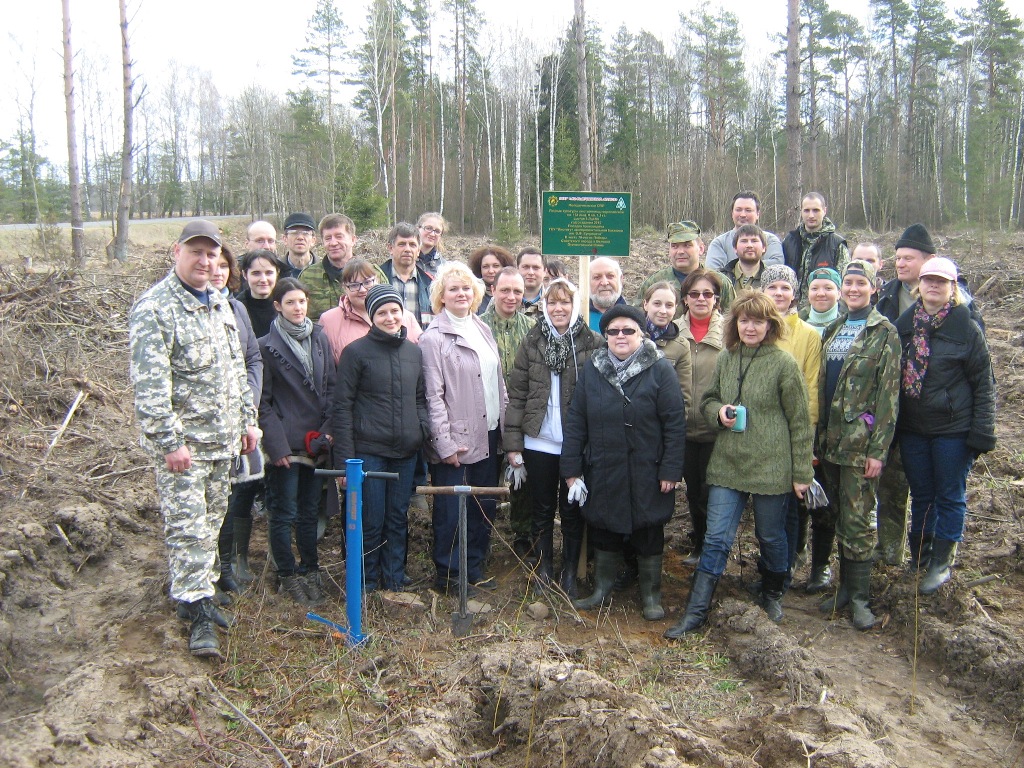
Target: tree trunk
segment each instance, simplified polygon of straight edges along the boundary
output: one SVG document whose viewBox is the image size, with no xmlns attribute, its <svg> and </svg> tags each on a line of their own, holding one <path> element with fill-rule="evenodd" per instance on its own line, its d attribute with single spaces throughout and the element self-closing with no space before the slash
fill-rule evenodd
<svg viewBox="0 0 1024 768">
<path fill-rule="evenodd" d="M 577 61 L 577 95 L 579 119 L 580 165 L 581 189 L 589 191 L 593 189 L 593 177 L 591 157 L 589 90 L 587 82 L 587 57 L 584 0 L 574 0 L 575 14 L 574 20 Z"/>
<path fill-rule="evenodd" d="M 64 89 L 66 113 L 67 145 L 69 160 L 68 172 L 69 176 L 72 254 L 79 266 L 84 266 L 85 260 L 84 225 L 82 215 L 80 174 L 76 132 L 73 64 L 73 52 L 71 36 L 70 0 L 62 0 L 64 76 Z"/>
<path fill-rule="evenodd" d="M 799 204 L 802 186 L 801 130 L 800 119 L 800 27 L 799 0 L 788 0 L 787 52 L 786 77 L 786 132 L 787 140 L 786 161 L 788 168 L 786 193 L 787 202 L 779 208 L 780 215 L 794 205 Z"/>
</svg>

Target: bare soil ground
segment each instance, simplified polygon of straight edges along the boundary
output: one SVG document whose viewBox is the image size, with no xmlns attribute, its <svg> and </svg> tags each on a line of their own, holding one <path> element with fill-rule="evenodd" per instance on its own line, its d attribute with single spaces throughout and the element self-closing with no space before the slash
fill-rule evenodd
<svg viewBox="0 0 1024 768">
<path fill-rule="evenodd" d="M 99 262 L 75 277 L 50 264 L 26 275 L 14 250 L 0 253 L 0 692 L 0 766 L 137 766 L 646 766 L 859 766 L 1024 766 L 1024 548 L 1024 374 L 1024 271 L 1019 267 L 1024 239 L 946 236 L 944 250 L 959 258 L 984 309 L 998 379 L 999 446 L 978 463 L 970 480 L 970 517 L 953 582 L 931 598 L 917 598 L 912 578 L 897 568 L 876 567 L 872 586 L 881 627 L 859 634 L 845 617 L 824 618 L 801 588 L 807 572 L 798 573 L 780 625 L 769 622 L 741 586 L 754 575 L 754 539 L 748 522 L 716 597 L 710 629 L 700 636 L 670 645 L 660 635 L 685 604 L 691 570 L 680 563 L 687 527 L 684 497 L 669 531 L 664 622 L 643 622 L 635 589 L 618 594 L 607 610 L 581 615 L 556 597 L 540 619 L 522 567 L 511 554 L 505 521 L 499 521 L 491 568 L 501 584 L 467 638 L 453 638 L 450 617 L 456 601 L 429 592 L 429 515 L 414 516 L 410 568 L 422 606 L 407 606 L 378 593 L 366 605 L 367 643 L 352 649 L 275 594 L 265 560 L 265 526 L 257 524 L 253 560 L 265 576 L 234 606 L 240 625 L 221 637 L 226 659 L 211 663 L 188 656 L 185 629 L 167 598 L 166 562 L 150 464 L 138 446 L 127 376 L 126 314 L 134 298 L 168 268 L 167 251 L 140 240 L 130 267 L 110 268 Z M 345 624 L 341 532 L 334 528 L 322 543 L 322 558 L 334 583 L 320 614 Z M 663 261 L 664 243 L 639 237 L 626 272 L 631 285 Z M 382 256 L 379 233 L 370 233 L 359 245 L 370 256 Z M 463 255 L 483 238 L 455 238 L 448 251 Z"/>
</svg>

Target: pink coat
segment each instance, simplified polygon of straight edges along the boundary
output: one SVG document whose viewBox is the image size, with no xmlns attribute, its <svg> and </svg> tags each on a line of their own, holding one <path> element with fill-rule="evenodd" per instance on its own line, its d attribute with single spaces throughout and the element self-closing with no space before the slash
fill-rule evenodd
<svg viewBox="0 0 1024 768">
<path fill-rule="evenodd" d="M 334 362 L 336 366 L 346 345 L 367 335 L 372 326 L 353 309 L 347 296 L 342 296 L 338 306 L 320 315 L 319 323 L 323 328 L 333 354 Z M 407 310 L 404 312 L 403 325 L 407 330 L 407 339 L 414 343 L 418 342 L 422 329 L 412 313 Z"/>
<path fill-rule="evenodd" d="M 419 345 L 423 355 L 424 373 L 431 438 L 424 446 L 427 460 L 434 464 L 456 453 L 459 447 L 468 447 L 468 452 L 459 456 L 460 464 L 472 464 L 489 457 L 489 445 L 484 392 L 477 355 L 442 311 L 423 333 Z M 505 411 L 508 400 L 497 347 L 489 328 L 473 314 L 472 321 L 476 323 L 498 358 L 499 429 L 503 428 Z"/>
</svg>

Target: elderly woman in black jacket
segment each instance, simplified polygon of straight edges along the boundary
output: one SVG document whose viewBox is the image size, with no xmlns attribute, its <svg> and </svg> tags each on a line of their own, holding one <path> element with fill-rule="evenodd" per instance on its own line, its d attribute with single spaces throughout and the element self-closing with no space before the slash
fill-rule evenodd
<svg viewBox="0 0 1024 768">
<path fill-rule="evenodd" d="M 277 567 L 281 590 L 300 604 L 314 604 L 324 599 L 317 549 L 317 518 L 323 484 L 314 474 L 314 469 L 329 459 L 332 440 L 330 418 L 335 376 L 330 347 L 321 329 L 306 316 L 308 294 L 304 286 L 295 278 L 284 278 L 276 284 L 272 297 L 278 314 L 267 335 L 259 340 L 264 362 L 263 390 L 259 410 L 259 424 L 264 433 L 263 445 L 270 462 L 266 470 L 267 502 L 270 513 L 269 535 L 271 550 Z M 300 561 L 297 567 L 291 546 L 291 531 L 293 524 Z"/>
<path fill-rule="evenodd" d="M 590 597 L 573 602 L 578 609 L 598 608 L 611 592 L 617 575 L 624 565 L 623 550 L 627 537 L 637 555 L 644 618 L 652 622 L 665 617 L 661 602 L 661 570 L 664 546 L 664 527 L 673 514 L 676 484 L 682 479 L 686 431 L 685 410 L 680 386 L 673 367 L 643 335 L 646 318 L 639 308 L 617 304 L 601 315 L 600 328 L 608 339 L 608 347 L 598 350 L 582 368 L 565 426 L 560 469 L 568 487 L 570 502 L 579 497 L 595 550 L 595 591 Z"/>
<path fill-rule="evenodd" d="M 895 323 L 903 350 L 900 405 L 897 428 L 904 469 L 911 491 L 911 521 L 910 542 L 912 566 L 927 570 L 919 585 L 921 594 L 932 594 L 948 581 L 957 543 L 962 540 L 966 513 L 966 478 L 977 455 L 995 448 L 995 390 L 989 349 L 983 333 L 960 298 L 955 264 L 949 259 L 934 256 L 921 267 L 918 300 Z"/>
<path fill-rule="evenodd" d="M 367 335 L 347 345 L 343 351 L 339 363 L 333 411 L 335 467 L 344 470 L 346 459 L 362 459 L 365 471 L 398 472 L 399 480 L 386 483 L 375 479 L 363 485 L 363 539 L 364 585 L 368 592 L 380 588 L 400 592 L 408 585 L 405 569 L 409 501 L 413 491 L 413 476 L 419 451 L 429 430 L 421 352 L 418 347 L 407 339 L 407 329 L 403 326 L 404 303 L 398 291 L 390 285 L 376 285 L 367 292 L 365 307 L 373 325 Z"/>
<path fill-rule="evenodd" d="M 581 313 L 577 287 L 568 281 L 560 278 L 552 281 L 544 292 L 541 317 L 520 343 L 508 384 L 509 401 L 502 439 L 510 468 L 525 464 L 526 484 L 532 503 L 532 552 L 537 561 L 536 577 L 541 586 L 546 586 L 553 580 L 553 525 L 556 508 L 560 514 L 563 552 L 560 585 L 569 597 L 577 598 L 576 566 L 581 550 L 583 524 L 578 505 L 568 503 L 568 490 L 561 480 L 559 465 L 565 421 L 580 371 L 601 343 L 601 338 L 590 329 Z"/>
</svg>

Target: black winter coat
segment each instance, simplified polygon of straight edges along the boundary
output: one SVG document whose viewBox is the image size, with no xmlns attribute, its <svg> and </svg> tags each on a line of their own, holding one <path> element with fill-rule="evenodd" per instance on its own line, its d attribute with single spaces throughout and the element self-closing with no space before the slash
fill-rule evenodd
<svg viewBox="0 0 1024 768">
<path fill-rule="evenodd" d="M 347 345 L 343 351 L 339 363 L 332 414 L 335 466 L 343 470 L 347 459 L 355 458 L 357 453 L 396 459 L 409 457 L 420 449 L 429 430 L 421 349 L 406 339 L 407 329 L 403 327 L 400 339 L 373 327 L 366 336 Z"/>
<path fill-rule="evenodd" d="M 982 330 L 972 318 L 968 306 L 958 305 L 953 307 L 943 323 L 931 336 L 929 360 L 920 398 L 910 398 L 901 392 L 897 430 L 932 437 L 966 434 L 968 447 L 985 453 L 995 447 L 995 390 L 989 349 Z M 902 314 L 896 322 L 904 362 L 910 353 L 915 305 Z"/>
<path fill-rule="evenodd" d="M 330 434 L 331 427 L 329 415 L 335 381 L 335 369 L 329 345 L 321 328 L 314 324 L 311 339 L 313 370 L 312 377 L 306 377 L 302 364 L 284 341 L 276 326 L 271 326 L 270 333 L 258 340 L 264 363 L 263 388 L 259 411 L 259 425 L 263 432 L 264 449 L 272 463 L 291 455 L 306 457 L 305 438 L 308 431 Z"/>
<path fill-rule="evenodd" d="M 590 361 L 582 366 L 564 430 L 560 468 L 562 477 L 584 477 L 590 493 L 581 513 L 589 523 L 604 530 L 627 535 L 638 529 L 667 523 L 674 511 L 675 494 L 660 492 L 660 481 L 679 482 L 682 478 L 686 431 L 685 409 L 679 383 L 673 368 L 650 341 L 645 340 L 643 350 L 631 366 L 638 371 L 619 390 L 607 348 L 595 351 Z"/>
<path fill-rule="evenodd" d="M 848 244 L 844 237 L 834 232 L 829 232 L 818 238 L 811 251 L 812 259 L 811 270 L 821 267 L 827 267 L 835 269 L 840 246 Z M 785 264 L 791 268 L 799 276 L 802 284 L 805 276 L 801 274 L 803 250 L 803 242 L 799 227 L 788 233 L 782 244 Z"/>
</svg>

